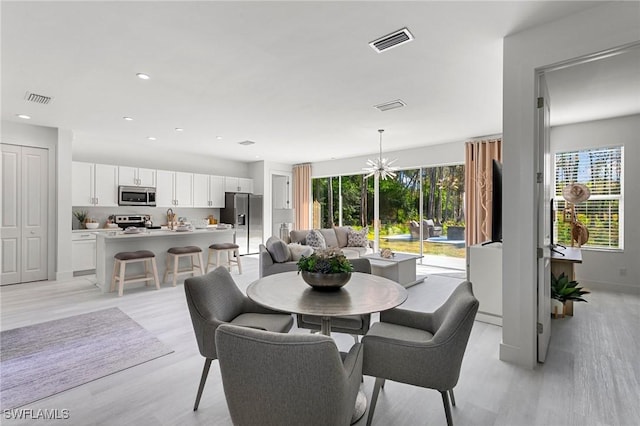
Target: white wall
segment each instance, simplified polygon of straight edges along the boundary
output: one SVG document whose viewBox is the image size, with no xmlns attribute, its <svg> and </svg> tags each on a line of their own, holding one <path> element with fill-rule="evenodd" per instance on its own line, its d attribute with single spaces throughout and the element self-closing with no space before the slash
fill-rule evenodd
<svg viewBox="0 0 640 426">
<path fill-rule="evenodd" d="M 143 146 L 133 144 L 127 145 L 127 152 L 115 150 L 105 144 L 90 144 L 86 142 L 73 142 L 73 161 L 80 161 L 155 169 L 239 177 L 251 177 L 248 163 L 214 157 L 209 155 L 196 155 L 174 151 L 168 152 L 161 150 L 149 150 Z"/>
<path fill-rule="evenodd" d="M 625 220 L 624 233 L 624 252 L 588 249 L 582 248 L 583 263 L 576 267 L 577 281 L 587 288 L 607 288 L 613 290 L 640 292 L 640 229 L 635 218 L 640 210 L 640 169 L 636 163 L 640 156 L 640 115 L 630 116 L 555 127 L 551 129 L 551 151 L 556 152 L 619 145 L 624 145 L 624 216 Z M 620 272 L 624 267 L 626 274 Z"/>
<path fill-rule="evenodd" d="M 639 2 L 613 2 L 504 38 L 503 85 L 503 131 L 504 167 L 503 198 L 514 213 L 503 216 L 503 333 L 499 358 L 532 369 L 536 364 L 536 249 L 535 162 L 536 154 L 535 131 L 535 70 L 566 60 L 583 56 L 640 40 L 640 28 L 638 24 Z"/>
<path fill-rule="evenodd" d="M 416 168 L 422 166 L 437 166 L 464 163 L 465 156 L 464 151 L 464 141 L 459 142 L 453 142 L 427 146 L 399 151 L 385 151 L 383 143 L 383 157 L 391 160 L 396 159 L 398 160 L 392 165 L 404 169 Z M 357 174 L 362 173 L 368 159 L 373 159 L 377 157 L 377 153 L 369 155 L 326 161 L 312 163 L 312 175 L 314 178 L 331 176 Z"/>
</svg>

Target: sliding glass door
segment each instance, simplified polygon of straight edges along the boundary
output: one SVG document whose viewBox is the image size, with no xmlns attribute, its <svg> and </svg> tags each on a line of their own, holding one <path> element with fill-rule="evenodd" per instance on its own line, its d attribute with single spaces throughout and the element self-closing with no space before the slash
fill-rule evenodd
<svg viewBox="0 0 640 426">
<path fill-rule="evenodd" d="M 379 190 L 380 234 L 380 249 L 389 248 L 395 252 L 413 253 L 425 256 L 425 263 L 429 263 L 428 256 L 443 256 L 464 258 L 466 253 L 464 238 L 464 165 L 449 165 L 434 167 L 425 167 L 398 171 L 396 177 L 380 181 Z M 351 226 L 357 229 L 369 227 L 369 238 L 373 239 L 374 181 L 373 177 L 365 178 L 363 174 L 313 178 L 313 228 L 326 228 L 334 226 Z"/>
</svg>

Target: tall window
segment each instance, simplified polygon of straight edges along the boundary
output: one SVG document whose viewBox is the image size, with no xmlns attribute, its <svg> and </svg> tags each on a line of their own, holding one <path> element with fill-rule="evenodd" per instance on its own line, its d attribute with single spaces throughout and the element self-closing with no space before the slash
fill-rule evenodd
<svg viewBox="0 0 640 426">
<path fill-rule="evenodd" d="M 556 189 L 557 211 L 561 214 L 565 207 L 566 202 L 562 197 L 562 190 L 566 185 L 574 183 L 583 183 L 590 189 L 591 195 L 587 201 L 575 205 L 577 220 L 585 225 L 589 232 L 589 241 L 582 247 L 587 247 L 611 249 L 623 249 L 623 214 L 624 210 L 623 185 L 623 148 L 622 146 L 555 153 Z M 562 244 L 571 244 L 571 224 L 563 221 L 560 214 L 557 219 L 557 241 Z"/>
<path fill-rule="evenodd" d="M 397 252 L 440 255 L 464 258 L 466 251 L 464 247 L 464 214 L 463 210 L 464 176 L 464 165 L 452 165 L 435 167 L 398 170 L 397 177 L 379 181 L 380 248 L 389 248 Z M 366 178 L 364 174 L 348 175 L 316 178 L 312 179 L 314 205 L 313 206 L 313 228 L 330 227 L 336 225 L 351 226 L 355 228 L 369 227 L 369 238 L 373 239 L 374 195 L 374 177 Z M 425 230 L 420 233 L 421 225 Z"/>
</svg>

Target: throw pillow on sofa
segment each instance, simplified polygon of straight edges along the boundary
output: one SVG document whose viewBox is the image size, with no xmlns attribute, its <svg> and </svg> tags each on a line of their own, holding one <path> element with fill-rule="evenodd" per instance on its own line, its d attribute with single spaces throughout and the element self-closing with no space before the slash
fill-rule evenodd
<svg viewBox="0 0 640 426">
<path fill-rule="evenodd" d="M 348 243 L 348 236 L 349 232 L 353 229 L 349 226 L 335 226 L 334 229 L 336 236 L 338 244 L 338 247 L 346 247 Z"/>
<path fill-rule="evenodd" d="M 368 247 L 369 245 L 367 237 L 368 233 L 368 226 L 358 231 L 354 230 L 350 230 L 348 236 L 348 240 L 347 247 Z"/>
<path fill-rule="evenodd" d="M 316 229 L 309 231 L 306 237 L 306 245 L 319 249 L 326 249 L 327 247 L 324 237 L 320 231 Z"/>
<path fill-rule="evenodd" d="M 290 243 L 288 246 L 291 256 L 290 261 L 296 261 L 300 260 L 302 256 L 308 257 L 314 252 L 313 248 L 309 246 L 296 243 Z"/>
<path fill-rule="evenodd" d="M 279 238 L 275 236 L 271 236 L 266 242 L 265 246 L 267 250 L 271 256 L 274 262 L 278 263 L 282 263 L 288 261 L 291 256 L 290 251 L 288 245 L 284 241 Z"/>
</svg>

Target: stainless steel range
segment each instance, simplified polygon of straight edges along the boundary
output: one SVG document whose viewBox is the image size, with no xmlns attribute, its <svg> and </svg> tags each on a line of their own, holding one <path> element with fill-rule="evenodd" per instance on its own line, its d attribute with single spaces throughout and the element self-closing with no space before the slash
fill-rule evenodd
<svg viewBox="0 0 640 426">
<path fill-rule="evenodd" d="M 114 215 L 114 221 L 120 228 L 125 229 L 129 227 L 133 227 L 144 228 L 150 221 L 150 215 Z"/>
</svg>

